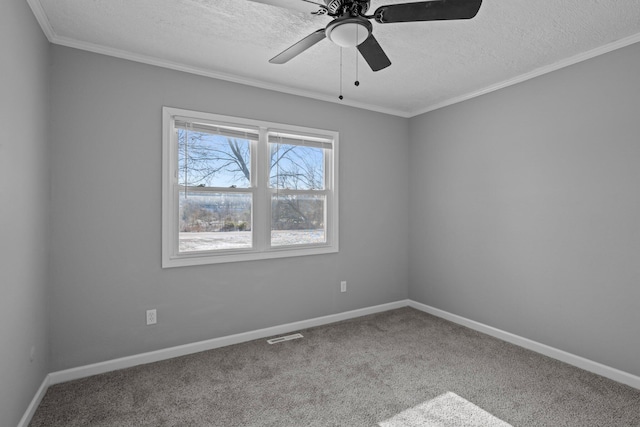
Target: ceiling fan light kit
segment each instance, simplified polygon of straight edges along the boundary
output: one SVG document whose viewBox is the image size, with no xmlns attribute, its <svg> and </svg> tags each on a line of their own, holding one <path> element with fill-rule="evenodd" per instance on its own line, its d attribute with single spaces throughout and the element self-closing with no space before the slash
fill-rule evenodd
<svg viewBox="0 0 640 427">
<path fill-rule="evenodd" d="M 371 15 L 366 15 L 370 5 L 370 0 L 323 0 L 324 4 L 308 0 L 298 0 L 317 5 L 320 9 L 317 15 L 327 15 L 334 18 L 325 28 L 316 31 L 274 57 L 268 62 L 276 64 L 283 64 L 297 56 L 325 38 L 342 47 L 356 47 L 373 71 L 378 71 L 390 66 L 391 62 L 373 35 L 373 27 L 370 21 L 372 19 L 381 24 L 405 22 L 470 19 L 476 16 L 483 0 L 434 0 L 381 6 Z"/>
<path fill-rule="evenodd" d="M 348 48 L 358 46 L 364 42 L 371 34 L 372 30 L 372 25 L 367 19 L 358 17 L 337 18 L 327 26 L 325 31 L 326 35 L 332 42 L 341 47 Z"/>
</svg>

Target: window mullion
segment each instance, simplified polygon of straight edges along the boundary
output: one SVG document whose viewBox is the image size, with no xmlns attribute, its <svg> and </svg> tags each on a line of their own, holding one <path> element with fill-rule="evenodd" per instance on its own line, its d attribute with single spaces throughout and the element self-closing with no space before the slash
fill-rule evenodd
<svg viewBox="0 0 640 427">
<path fill-rule="evenodd" d="M 336 241 L 337 235 L 334 230 L 337 229 L 336 216 L 337 199 L 335 198 L 337 190 L 335 183 L 336 173 L 337 172 L 334 168 L 336 164 L 335 157 L 337 154 L 337 149 L 334 145 L 334 149 L 330 150 L 324 150 L 324 164 L 325 168 L 324 187 L 325 191 L 327 192 L 325 200 L 325 225 L 327 232 L 327 243 L 330 245 L 337 245 Z"/>
<path fill-rule="evenodd" d="M 254 210 L 254 238 L 256 249 L 261 252 L 268 248 L 268 234 L 271 214 L 270 205 L 270 197 L 268 193 L 268 174 L 269 176 L 268 157 L 267 130 L 262 126 L 259 131 L 259 138 L 256 147 L 257 154 L 254 161 L 256 169 L 254 187 L 256 191 L 253 196 L 256 198 Z"/>
</svg>

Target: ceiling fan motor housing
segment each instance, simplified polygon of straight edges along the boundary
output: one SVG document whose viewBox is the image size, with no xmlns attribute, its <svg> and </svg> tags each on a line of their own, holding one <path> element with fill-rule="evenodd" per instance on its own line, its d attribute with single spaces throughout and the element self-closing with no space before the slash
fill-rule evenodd
<svg viewBox="0 0 640 427">
<path fill-rule="evenodd" d="M 328 13 L 332 16 L 341 15 L 343 10 L 344 6 L 350 6 L 355 5 L 359 6 L 360 11 L 359 13 L 365 14 L 369 8 L 370 0 L 324 0 L 327 5 L 327 9 Z"/>
</svg>

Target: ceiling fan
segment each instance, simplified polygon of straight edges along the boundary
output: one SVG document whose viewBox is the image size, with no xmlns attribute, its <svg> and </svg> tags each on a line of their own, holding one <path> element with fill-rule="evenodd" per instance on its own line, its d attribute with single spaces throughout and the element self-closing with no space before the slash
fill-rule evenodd
<svg viewBox="0 0 640 427">
<path fill-rule="evenodd" d="M 289 61 L 325 38 L 342 47 L 356 47 L 373 71 L 378 71 L 390 66 L 391 62 L 372 33 L 373 27 L 370 21 L 372 19 L 381 24 L 405 22 L 470 19 L 478 13 L 482 0 L 436 0 L 386 5 L 378 7 L 372 15 L 366 15 L 370 5 L 370 0 L 318 0 L 324 3 L 308 0 L 253 0 L 258 2 L 293 8 L 301 11 L 303 6 L 308 7 L 312 5 L 317 8 L 313 13 L 317 15 L 327 15 L 334 18 L 327 26 L 314 32 L 272 58 L 269 62 L 275 64 L 283 64 Z"/>
</svg>

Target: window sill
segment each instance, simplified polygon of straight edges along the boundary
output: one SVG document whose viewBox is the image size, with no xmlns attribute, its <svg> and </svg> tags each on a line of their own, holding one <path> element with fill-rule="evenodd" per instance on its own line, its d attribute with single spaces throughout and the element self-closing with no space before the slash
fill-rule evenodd
<svg viewBox="0 0 640 427">
<path fill-rule="evenodd" d="M 338 253 L 339 251 L 338 246 L 317 246 L 313 247 L 290 249 L 292 248 L 273 249 L 263 252 L 253 251 L 226 253 L 215 254 L 201 253 L 190 255 L 180 255 L 163 259 L 162 268 L 167 268 L 214 264 L 262 260 L 294 257 Z"/>
</svg>

